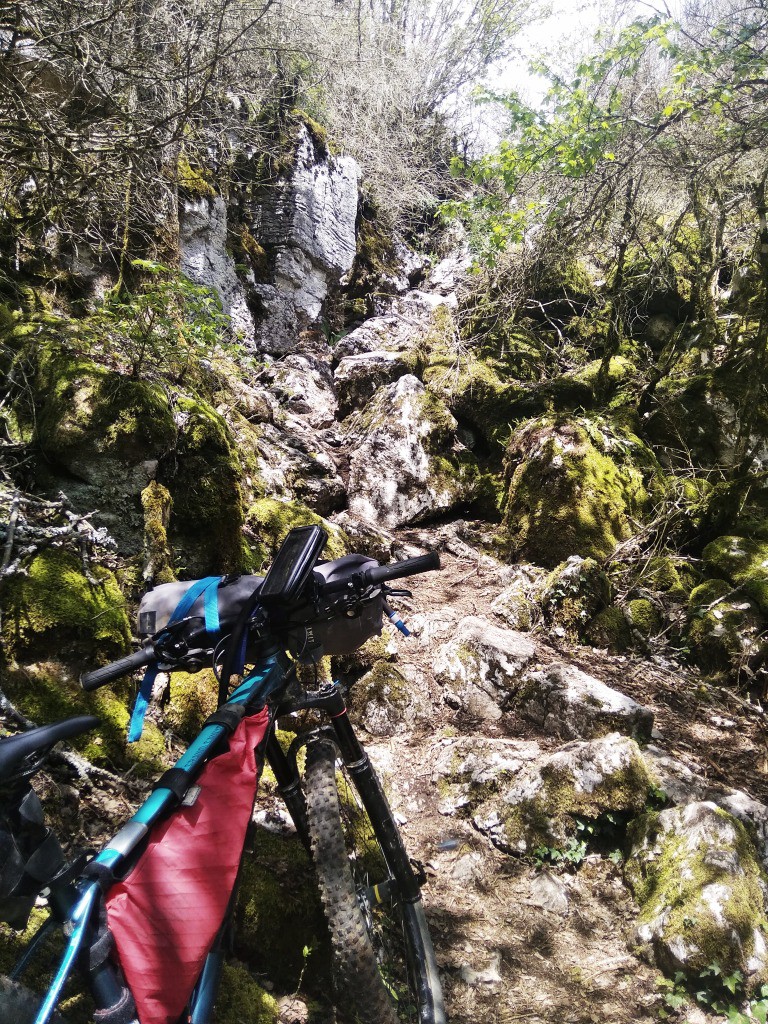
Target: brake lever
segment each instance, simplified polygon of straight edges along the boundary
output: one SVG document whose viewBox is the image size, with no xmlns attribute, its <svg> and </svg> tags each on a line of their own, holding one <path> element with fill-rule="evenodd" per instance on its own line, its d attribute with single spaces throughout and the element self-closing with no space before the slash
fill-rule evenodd
<svg viewBox="0 0 768 1024">
<path fill-rule="evenodd" d="M 398 589 L 387 587 L 386 586 L 381 588 L 386 597 L 392 596 L 397 597 L 406 597 L 411 598 L 413 595 L 411 591 L 406 589 Z"/>
</svg>

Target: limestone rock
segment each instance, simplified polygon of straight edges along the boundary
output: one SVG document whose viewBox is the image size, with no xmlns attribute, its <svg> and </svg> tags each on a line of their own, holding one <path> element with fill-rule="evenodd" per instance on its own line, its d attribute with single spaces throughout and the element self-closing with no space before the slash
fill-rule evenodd
<svg viewBox="0 0 768 1024">
<path fill-rule="evenodd" d="M 590 739 L 616 731 L 644 740 L 650 739 L 654 718 L 652 711 L 595 678 L 570 665 L 556 663 L 536 672 L 527 672 L 515 701 L 516 707 L 527 717 L 543 728 L 544 732 L 572 739 L 579 738 Z"/>
<path fill-rule="evenodd" d="M 524 634 L 501 629 L 482 618 L 469 616 L 460 622 L 452 639 L 437 650 L 433 667 L 436 680 L 444 687 L 444 699 L 451 705 L 462 709 L 474 716 L 491 721 L 498 720 L 509 703 L 513 692 L 519 684 L 524 670 L 536 654 L 536 647 Z"/>
<path fill-rule="evenodd" d="M 223 311 L 231 318 L 231 327 L 234 334 L 250 341 L 254 333 L 254 321 L 249 309 L 244 288 L 237 275 L 234 261 L 227 248 L 227 211 L 223 197 L 217 196 L 184 202 L 179 212 L 179 232 L 180 270 L 194 282 L 214 289 L 221 299 Z"/>
<path fill-rule="evenodd" d="M 425 709 L 418 696 L 417 689 L 409 686 L 408 681 L 396 666 L 386 661 L 379 661 L 352 686 L 348 703 L 352 720 L 361 725 L 373 736 L 381 737 L 392 736 L 406 729 L 412 728 Z"/>
<path fill-rule="evenodd" d="M 334 378 L 338 394 L 339 409 L 342 416 L 364 405 L 380 387 L 393 382 L 411 371 L 411 364 L 400 353 L 387 351 L 372 351 L 349 356 L 342 358 L 334 374 Z"/>
<path fill-rule="evenodd" d="M 348 418 L 345 439 L 350 447 L 349 508 L 353 514 L 390 528 L 431 518 L 459 504 L 479 500 L 487 483 L 474 458 L 457 437 L 455 420 L 443 405 L 427 393 L 415 376 L 408 374 L 379 391 L 364 411 Z"/>
<path fill-rule="evenodd" d="M 505 625 L 515 630 L 524 631 L 530 630 L 540 615 L 540 610 L 534 598 L 540 588 L 545 573 L 532 566 L 517 566 L 517 577 L 500 592 L 491 604 L 491 610 L 499 618 L 504 621 Z"/>
<path fill-rule="evenodd" d="M 582 639 L 595 614 L 605 608 L 610 599 L 610 584 L 607 577 L 595 559 L 572 555 L 564 562 L 557 566 L 544 582 L 538 597 L 544 617 L 555 636 L 575 640 Z"/>
<path fill-rule="evenodd" d="M 668 972 L 682 971 L 691 978 L 714 962 L 724 974 L 737 970 L 753 980 L 764 980 L 768 974 L 768 952 L 763 934 L 766 911 L 766 890 L 753 845 L 741 823 L 711 802 L 697 802 L 645 816 L 637 826 L 630 856 L 626 865 L 626 875 L 640 907 L 636 939 L 651 946 L 659 965 Z"/>
<path fill-rule="evenodd" d="M 322 428 L 331 426 L 335 420 L 337 405 L 332 375 L 327 361 L 306 353 L 292 353 L 271 365 L 269 372 L 271 379 L 271 391 L 278 398 L 281 408 L 303 415 L 310 426 Z"/>
<path fill-rule="evenodd" d="M 531 852 L 540 846 L 555 847 L 563 845 L 577 833 L 577 819 L 595 820 L 605 812 L 638 812 L 645 804 L 651 779 L 639 748 L 634 740 L 614 733 L 596 740 L 569 743 L 555 753 L 527 766 L 489 798 L 484 799 L 472 812 L 473 823 L 503 850 Z"/>
</svg>

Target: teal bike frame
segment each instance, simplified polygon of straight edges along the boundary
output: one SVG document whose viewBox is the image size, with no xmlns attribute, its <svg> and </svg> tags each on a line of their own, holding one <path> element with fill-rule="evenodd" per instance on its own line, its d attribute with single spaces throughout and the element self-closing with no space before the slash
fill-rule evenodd
<svg viewBox="0 0 768 1024">
<path fill-rule="evenodd" d="M 68 940 L 52 982 L 33 1024 L 49 1024 L 66 982 L 85 946 L 93 927 L 93 918 L 100 894 L 100 882 L 86 879 L 70 888 L 68 895 L 69 906 L 63 915 L 62 925 Z M 169 789 L 160 787 L 153 792 L 92 862 L 96 867 L 115 873 L 130 869 L 132 856 L 143 839 L 177 802 L 177 796 Z M 275 654 L 261 659 L 222 706 L 245 705 L 247 714 L 254 714 L 263 708 L 268 698 L 285 686 L 287 675 L 285 657 Z M 207 959 L 193 995 L 191 1024 L 208 1024 L 220 975 L 221 956 L 215 948 Z M 174 767 L 195 778 L 228 731 L 224 724 L 211 724 L 205 726 Z M 122 987 L 111 965 L 107 964 L 90 980 L 97 1003 L 106 1000 L 105 1005 L 111 1006 Z M 38 933 L 15 968 L 11 978 L 18 979 L 31 960 L 37 946 Z"/>
</svg>

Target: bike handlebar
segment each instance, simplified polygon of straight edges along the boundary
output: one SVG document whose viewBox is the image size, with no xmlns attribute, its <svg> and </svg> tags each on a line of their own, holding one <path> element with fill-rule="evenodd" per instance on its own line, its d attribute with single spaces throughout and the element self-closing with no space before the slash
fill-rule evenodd
<svg viewBox="0 0 768 1024">
<path fill-rule="evenodd" d="M 150 644 L 116 661 L 95 670 L 81 674 L 80 680 L 83 690 L 92 691 L 122 676 L 127 675 L 139 668 L 147 665 L 156 660 L 155 648 Z"/>
<path fill-rule="evenodd" d="M 382 566 L 374 566 L 352 574 L 342 579 L 323 584 L 322 593 L 329 595 L 351 589 L 356 590 L 393 580 L 441 568 L 438 552 L 434 552 Z M 157 660 L 158 655 L 153 644 L 150 642 L 137 651 L 97 669 L 82 674 L 80 680 L 83 690 L 92 691 Z"/>
<path fill-rule="evenodd" d="M 363 571 L 363 576 L 367 584 L 372 585 L 429 571 L 440 569 L 440 559 L 437 552 L 433 551 L 428 554 L 411 558 L 385 566 L 375 566 Z"/>
</svg>

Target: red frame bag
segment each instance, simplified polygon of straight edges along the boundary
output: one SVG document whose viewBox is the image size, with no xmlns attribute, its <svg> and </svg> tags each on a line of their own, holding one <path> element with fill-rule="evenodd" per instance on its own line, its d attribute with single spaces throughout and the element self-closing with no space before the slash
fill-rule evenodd
<svg viewBox="0 0 768 1024">
<path fill-rule="evenodd" d="M 175 1024 L 186 1006 L 225 915 L 235 881 L 256 794 L 259 770 L 256 749 L 266 734 L 270 716 L 265 709 L 257 715 L 243 719 L 229 739 L 229 749 L 207 763 L 195 783 L 201 789 L 192 807 L 181 806 L 152 831 L 146 850 L 128 876 L 109 890 L 106 900 L 108 924 L 115 941 L 118 960 L 133 995 L 141 1024 Z"/>
</svg>

